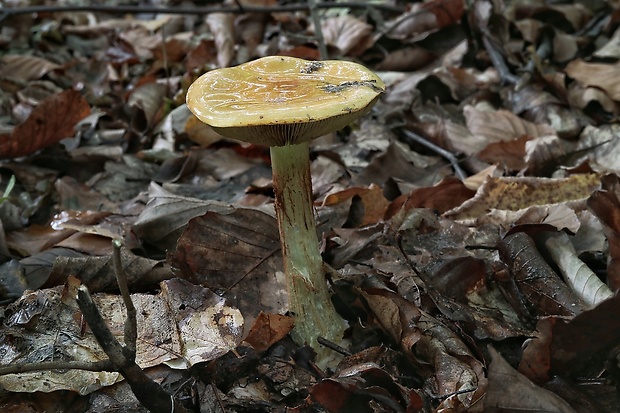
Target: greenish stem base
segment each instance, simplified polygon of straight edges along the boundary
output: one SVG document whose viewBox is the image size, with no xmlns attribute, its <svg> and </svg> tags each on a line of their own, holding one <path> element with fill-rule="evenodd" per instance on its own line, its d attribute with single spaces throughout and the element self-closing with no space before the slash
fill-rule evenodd
<svg viewBox="0 0 620 413">
<path fill-rule="evenodd" d="M 337 313 L 330 299 L 325 278 L 322 259 L 319 250 L 313 207 L 309 155 L 309 143 L 305 143 L 271 148 L 271 156 L 275 197 L 275 207 L 278 220 L 288 291 L 290 311 L 295 314 L 295 325 L 293 337 L 299 344 L 308 344 L 318 352 L 321 347 L 316 340 L 320 336 L 336 343 L 341 343 L 346 323 Z"/>
</svg>

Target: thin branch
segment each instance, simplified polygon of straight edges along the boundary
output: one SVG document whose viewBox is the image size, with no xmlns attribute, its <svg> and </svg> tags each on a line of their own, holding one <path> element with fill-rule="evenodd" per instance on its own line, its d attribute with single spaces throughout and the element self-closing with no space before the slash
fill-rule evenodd
<svg viewBox="0 0 620 413">
<path fill-rule="evenodd" d="M 421 136 L 413 132 L 403 128 L 402 132 L 405 136 L 407 138 L 417 143 L 422 145 L 448 160 L 452 166 L 454 170 L 456 175 L 460 180 L 464 180 L 467 176 L 466 174 L 460 166 L 458 160 L 455 155 L 443 148 L 433 143 Z"/>
<path fill-rule="evenodd" d="M 71 369 L 98 372 L 106 371 L 111 372 L 116 371 L 109 359 L 94 362 L 76 361 L 53 361 L 33 363 L 29 363 L 8 365 L 0 367 L 0 376 L 4 375 L 39 371 L 60 370 L 67 370 Z"/>
<path fill-rule="evenodd" d="M 320 16 L 319 15 L 318 10 L 320 3 L 315 0 L 307 0 L 310 16 L 313 23 L 315 34 L 316 39 L 318 44 L 318 48 L 321 60 L 327 60 L 329 57 L 323 34 Z"/>
<path fill-rule="evenodd" d="M 121 251 L 122 241 L 117 239 L 112 241 L 113 249 L 113 264 L 118 286 L 124 303 L 126 308 L 127 314 L 124 327 L 124 339 L 126 348 L 132 353 L 132 360 L 133 358 L 135 361 L 137 333 L 137 316 L 136 309 L 131 298 L 127 283 L 127 278 L 122 265 Z"/>
<path fill-rule="evenodd" d="M 485 47 L 493 65 L 497 70 L 502 80 L 503 81 L 510 84 L 516 84 L 520 81 L 519 77 L 511 73 L 509 68 L 505 61 L 504 57 L 502 55 L 495 44 L 491 40 L 489 36 L 483 35 L 482 39 Z"/>
<path fill-rule="evenodd" d="M 139 6 L 119 5 L 118 6 L 98 5 L 72 6 L 35 6 L 15 8 L 0 7 L 0 21 L 13 15 L 37 13 L 72 12 L 92 12 L 107 13 L 116 15 L 129 14 L 146 14 L 150 13 L 157 14 L 168 14 L 201 15 L 215 13 L 232 13 L 236 14 L 253 13 L 265 13 L 303 11 L 309 10 L 309 4 L 305 3 L 294 3 L 272 7 L 258 6 L 229 7 L 213 6 L 173 7 Z M 401 13 L 405 10 L 401 7 L 397 7 L 384 4 L 370 4 L 366 2 L 346 2 L 344 3 L 319 3 L 316 7 L 322 9 L 339 8 L 366 9 L 370 7 L 389 12 Z"/>
</svg>

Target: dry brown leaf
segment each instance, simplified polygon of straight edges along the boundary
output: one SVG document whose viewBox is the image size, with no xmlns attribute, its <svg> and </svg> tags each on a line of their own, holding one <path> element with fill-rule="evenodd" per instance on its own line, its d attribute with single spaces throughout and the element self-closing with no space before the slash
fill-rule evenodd
<svg viewBox="0 0 620 413">
<path fill-rule="evenodd" d="M 408 210 L 412 208 L 429 208 L 440 213 L 445 212 L 460 205 L 476 193 L 472 190 L 467 188 L 462 181 L 457 178 L 449 175 L 433 187 L 429 187 L 416 189 L 409 193 L 401 196 L 391 203 L 385 217 L 391 217 L 401 209 Z"/>
<path fill-rule="evenodd" d="M 555 61 L 560 62 L 566 62 L 574 58 L 579 50 L 577 40 L 574 36 L 562 33 L 556 33 L 553 39 L 553 56 Z"/>
<path fill-rule="evenodd" d="M 167 88 L 165 85 L 152 82 L 137 87 L 129 97 L 126 103 L 131 106 L 136 106 L 143 110 L 147 121 L 150 126 L 157 123 L 162 112 L 162 105 L 166 96 Z"/>
<path fill-rule="evenodd" d="M 66 256 L 61 256 L 55 259 L 49 278 L 42 288 L 49 288 L 64 284 L 70 276 L 76 277 L 92 292 L 112 292 L 118 288 L 111 250 L 107 256 L 70 257 Z M 134 255 L 131 251 L 124 248 L 121 252 L 121 259 L 123 271 L 131 288 L 137 285 L 145 286 L 150 283 L 154 287 L 164 279 L 159 279 L 153 282 L 151 275 L 162 276 L 161 271 L 154 269 L 162 267 L 162 262 Z M 169 267 L 164 275 L 168 279 L 173 277 Z M 111 242 L 107 239 L 107 245 L 111 247 Z"/>
<path fill-rule="evenodd" d="M 495 142 L 490 144 L 477 155 L 483 161 L 492 164 L 497 164 L 510 171 L 518 171 L 524 169 L 526 165 L 525 161 L 526 143 L 532 138 L 526 134 L 520 137 L 506 142 Z"/>
<path fill-rule="evenodd" d="M 546 317 L 539 320 L 536 327 L 537 331 L 534 338 L 526 342 L 519 370 L 525 374 L 533 380 L 544 381 L 551 376 L 557 375 L 570 376 L 579 375 L 581 370 L 587 366 L 595 370 L 602 369 L 607 359 L 620 339 L 620 319 L 618 315 L 620 308 L 620 296 L 616 295 L 591 309 L 585 311 L 571 319 L 567 319 L 563 317 Z"/>
<path fill-rule="evenodd" d="M 451 25 L 457 23 L 461 18 L 465 10 L 465 2 L 462 0 L 431 0 L 431 1 L 420 3 L 415 3 L 411 6 L 410 10 L 389 24 L 390 29 L 388 33 L 390 37 L 402 39 Z"/>
<path fill-rule="evenodd" d="M 78 223 L 84 225 L 92 225 L 98 223 L 111 213 L 103 211 L 79 211 L 65 210 L 54 216 L 49 225 L 32 225 L 22 230 L 17 231 L 13 231 L 7 235 L 7 242 L 9 246 L 25 255 L 32 255 L 44 250 L 54 247 L 58 243 L 64 240 L 76 232 L 74 229 L 64 228 L 62 223 Z"/>
<path fill-rule="evenodd" d="M 278 314 L 269 314 L 261 311 L 256 319 L 244 341 L 248 343 L 257 351 L 262 352 L 266 350 L 272 345 L 284 338 L 293 328 L 294 324 L 294 320 L 292 317 Z"/>
<path fill-rule="evenodd" d="M 268 20 L 268 15 L 263 13 L 253 13 L 239 16 L 234 22 L 236 31 L 239 35 L 247 48 L 247 54 L 250 58 L 256 56 L 256 48 L 259 46 L 263 39 L 265 34 L 265 30 Z"/>
<path fill-rule="evenodd" d="M 525 143 L 525 153 L 524 160 L 527 167 L 527 171 L 528 175 L 543 176 L 548 176 L 555 170 L 560 159 L 563 159 L 567 154 L 575 149 L 577 143 L 563 139 L 556 136 L 549 135 L 529 140 Z"/>
<path fill-rule="evenodd" d="M 568 86 L 568 93 L 567 98 L 570 105 L 575 108 L 584 109 L 592 103 L 598 103 L 602 108 L 608 112 L 617 114 L 620 110 L 617 102 L 614 102 L 606 92 L 597 87 L 588 87 L 576 82 L 575 82 Z"/>
<path fill-rule="evenodd" d="M 151 183 L 149 190 L 149 200 L 146 206 L 137 219 L 132 229 L 135 234 L 145 243 L 154 245 L 163 249 L 174 248 L 179 237 L 182 233 L 190 219 L 203 214 L 208 211 L 229 212 L 233 210 L 232 206 L 216 201 L 204 201 L 196 198 L 179 196 L 167 191 L 155 183 Z"/>
<path fill-rule="evenodd" d="M 152 50 L 160 45 L 162 39 L 161 34 L 152 34 L 147 28 L 140 26 L 133 29 L 124 31 L 119 34 L 119 38 L 125 42 L 130 46 L 138 57 L 145 60 L 153 58 Z"/>
<path fill-rule="evenodd" d="M 389 201 L 384 197 L 382 188 L 372 183 L 368 188 L 353 187 L 339 192 L 328 195 L 323 202 L 323 206 L 332 206 L 347 201 L 356 196 L 361 199 L 364 210 L 363 217 L 359 225 L 364 226 L 374 224 L 382 221 L 389 204 Z"/>
<path fill-rule="evenodd" d="M 526 299 L 528 303 L 528 311 L 532 311 L 539 316 L 555 315 L 564 316 L 574 316 L 587 308 L 584 304 L 546 262 L 536 247 L 533 239 L 523 232 L 516 232 L 506 236 L 498 245 L 498 250 L 502 261 L 509 266 L 515 287 L 520 291 L 520 300 Z"/>
<path fill-rule="evenodd" d="M 565 72 L 571 77 L 584 85 L 597 87 L 603 90 L 615 101 L 620 101 L 620 61 L 614 64 L 594 63 L 587 63 L 582 60 L 578 59 L 570 62 L 565 69 Z"/>
<path fill-rule="evenodd" d="M 482 217 L 476 220 L 477 225 L 487 224 L 496 225 L 503 229 L 504 231 L 508 231 L 516 225 L 537 224 L 547 224 L 553 226 L 559 230 L 565 229 L 573 233 L 577 232 L 580 228 L 581 224 L 574 210 L 562 203 L 550 205 L 535 205 L 515 211 L 507 210 L 494 209 Z"/>
<path fill-rule="evenodd" d="M 615 292 L 620 288 L 620 180 L 617 175 L 608 175 L 602 178 L 602 188 L 593 193 L 587 202 L 588 207 L 604 225 L 604 232 L 607 239 L 609 250 L 609 258 L 607 270 L 608 283 Z"/>
<path fill-rule="evenodd" d="M 80 93 L 71 89 L 45 99 L 40 105 L 36 107 L 24 123 L 17 126 L 11 133 L 0 136 L 0 159 L 12 158 L 26 156 L 60 141 L 65 138 L 74 135 L 74 128 L 76 124 L 90 113 L 90 106 Z"/>
<path fill-rule="evenodd" d="M 376 67 L 377 70 L 386 71 L 411 71 L 419 69 L 425 66 L 435 59 L 435 55 L 425 49 L 418 47 L 406 47 L 404 48 L 395 50 L 388 53 Z"/>
</svg>

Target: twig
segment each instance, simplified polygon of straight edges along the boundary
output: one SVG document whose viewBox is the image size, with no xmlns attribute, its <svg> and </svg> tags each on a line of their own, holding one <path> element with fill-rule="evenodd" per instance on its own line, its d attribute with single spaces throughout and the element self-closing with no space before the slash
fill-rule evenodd
<svg viewBox="0 0 620 413">
<path fill-rule="evenodd" d="M 345 356 L 349 356 L 353 354 L 344 348 L 324 338 L 319 336 L 317 339 L 318 343 L 335 351 Z"/>
<path fill-rule="evenodd" d="M 4 375 L 39 371 L 60 370 L 67 370 L 72 369 L 98 372 L 105 371 L 115 371 L 110 360 L 102 360 L 95 362 L 73 361 L 55 361 L 32 363 L 28 363 L 8 365 L 0 367 L 0 376 Z"/>
<path fill-rule="evenodd" d="M 512 84 L 516 84 L 520 81 L 519 77 L 511 73 L 503 57 L 496 47 L 487 35 L 483 35 L 482 38 L 485 48 L 487 51 L 493 65 L 497 70 L 499 74 L 501 79 L 505 82 Z"/>
<path fill-rule="evenodd" d="M 130 295 L 127 282 L 127 278 L 122 266 L 121 250 L 122 242 L 121 240 L 116 239 L 112 241 L 113 249 L 113 264 L 118 286 L 124 303 L 126 307 L 127 315 L 124 327 L 124 339 L 126 348 L 132 353 L 132 359 L 135 360 L 136 351 L 137 329 L 137 317 L 136 310 Z"/>
<path fill-rule="evenodd" d="M 465 173 L 461 167 L 460 168 L 459 162 L 455 155 L 441 147 L 433 143 L 421 136 L 413 132 L 403 128 L 402 131 L 405 136 L 409 139 L 424 146 L 429 149 L 430 149 L 450 162 L 450 163 L 456 174 L 459 179 L 463 180 L 467 177 Z"/>
<path fill-rule="evenodd" d="M 521 78 L 515 87 L 516 90 L 520 90 L 529 83 L 536 69 L 542 72 L 542 62 L 548 58 L 551 54 L 553 49 L 551 36 L 545 32 L 541 37 L 540 43 L 535 52 L 530 56 L 530 60 L 524 68 L 520 70 L 523 74 Z"/>
<path fill-rule="evenodd" d="M 318 11 L 319 2 L 318 4 L 316 0 L 307 0 L 310 16 L 314 26 L 315 35 L 318 45 L 319 54 L 321 60 L 326 60 L 329 58 L 327 49 L 324 38 L 321 24 L 321 20 Z"/>
<path fill-rule="evenodd" d="M 136 364 L 131 351 L 118 342 L 105 323 L 86 286 L 82 285 L 78 289 L 77 302 L 86 320 L 99 344 L 109 358 L 115 370 L 121 373 L 131 388 L 134 394 L 141 404 L 152 413 L 191 413 L 184 406 L 180 404 L 158 384 L 149 378 L 143 370 Z"/>
<path fill-rule="evenodd" d="M 116 6 L 98 5 L 72 6 L 36 6 L 16 8 L 12 8 L 0 7 L 0 23 L 6 18 L 14 15 L 40 13 L 69 12 L 94 12 L 107 13 L 117 15 L 143 13 L 166 14 L 195 15 L 201 15 L 215 13 L 232 13 L 236 14 L 253 13 L 267 13 L 309 10 L 309 5 L 305 3 L 292 3 L 294 4 L 281 5 L 273 7 L 257 6 L 229 7 L 211 6 L 177 7 L 136 6 L 120 5 Z M 365 2 L 346 2 L 344 3 L 322 3 L 316 5 L 320 9 L 339 8 L 366 9 L 370 6 Z M 400 13 L 405 9 L 385 4 L 373 4 L 372 7 L 389 12 Z"/>
</svg>

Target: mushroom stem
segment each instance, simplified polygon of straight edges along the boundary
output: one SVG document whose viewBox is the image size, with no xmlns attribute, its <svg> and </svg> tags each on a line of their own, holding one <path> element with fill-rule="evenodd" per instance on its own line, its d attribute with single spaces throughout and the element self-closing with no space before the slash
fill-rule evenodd
<svg viewBox="0 0 620 413">
<path fill-rule="evenodd" d="M 271 156 L 273 180 L 275 196 L 275 208 L 278 222 L 288 291 L 290 311 L 295 314 L 295 326 L 292 337 L 300 344 L 311 345 L 315 350 L 320 347 L 316 339 L 320 336 L 336 343 L 341 342 L 346 323 L 337 313 L 330 299 L 323 269 L 323 262 L 319 251 L 312 199 L 312 190 L 308 142 L 271 147 Z"/>
</svg>

